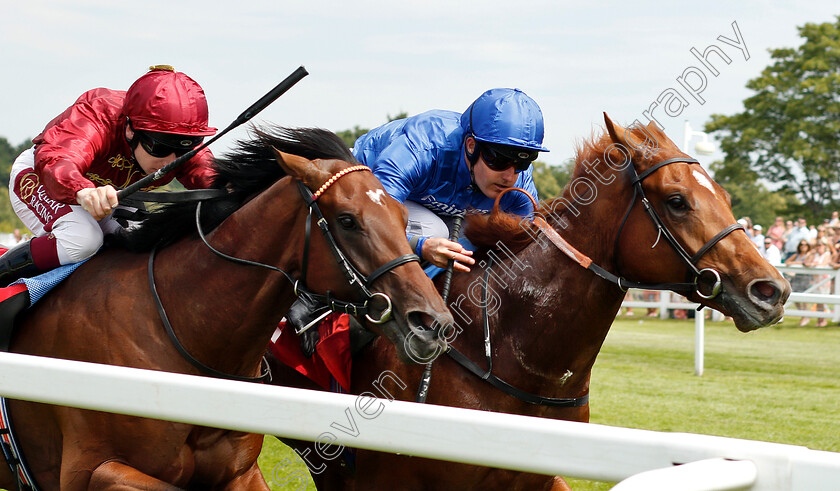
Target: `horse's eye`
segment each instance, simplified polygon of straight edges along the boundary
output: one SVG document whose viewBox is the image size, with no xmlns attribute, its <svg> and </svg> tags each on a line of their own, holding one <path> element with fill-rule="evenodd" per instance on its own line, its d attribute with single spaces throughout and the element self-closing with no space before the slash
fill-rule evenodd
<svg viewBox="0 0 840 491">
<path fill-rule="evenodd" d="M 357 228 L 356 223 L 353 217 L 349 215 L 341 215 L 337 217 L 338 224 L 343 228 L 347 230 L 352 230 Z"/>
<path fill-rule="evenodd" d="M 688 205 L 684 198 L 679 195 L 668 197 L 667 204 L 672 210 L 679 211 L 684 211 L 688 209 Z"/>
</svg>

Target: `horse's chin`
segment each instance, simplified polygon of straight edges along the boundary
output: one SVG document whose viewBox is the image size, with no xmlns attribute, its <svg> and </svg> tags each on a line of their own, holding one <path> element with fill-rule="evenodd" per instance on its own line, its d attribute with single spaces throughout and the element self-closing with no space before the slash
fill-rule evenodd
<svg viewBox="0 0 840 491">
<path fill-rule="evenodd" d="M 783 304 L 769 305 L 765 303 L 752 301 L 753 299 L 729 294 L 722 292 L 718 301 L 720 305 L 719 310 L 726 315 L 731 317 L 737 329 L 742 332 L 749 332 L 760 328 L 778 323 L 782 318 L 784 314 L 784 309 Z"/>
<path fill-rule="evenodd" d="M 379 334 L 385 337 L 395 346 L 397 354 L 401 362 L 408 364 L 421 364 L 431 362 L 446 350 L 447 344 L 445 340 L 441 339 L 433 329 L 420 325 L 411 325 L 407 322 L 393 319 L 388 321 L 373 328 Z"/>
</svg>

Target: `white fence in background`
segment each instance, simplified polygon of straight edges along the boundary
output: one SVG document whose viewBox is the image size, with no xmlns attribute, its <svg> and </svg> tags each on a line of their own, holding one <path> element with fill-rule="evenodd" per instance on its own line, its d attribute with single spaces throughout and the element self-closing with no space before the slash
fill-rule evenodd
<svg viewBox="0 0 840 491">
<path fill-rule="evenodd" d="M 840 270 L 825 268 L 809 268 L 784 266 L 778 268 L 791 283 L 794 289 L 786 305 L 786 316 L 797 317 L 810 317 L 825 318 L 832 322 L 840 322 Z M 800 285 L 800 278 L 805 278 L 805 285 Z M 809 308 L 816 306 L 816 311 Z"/>
<path fill-rule="evenodd" d="M 825 268 L 810 268 L 783 266 L 778 268 L 798 291 L 792 292 L 785 306 L 785 316 L 825 318 L 830 322 L 840 322 L 840 270 Z M 657 309 L 656 317 L 663 319 L 672 317 L 672 312 L 679 310 L 694 311 L 695 332 L 695 374 L 699 376 L 704 372 L 704 344 L 705 314 L 708 309 L 699 312 L 695 311 L 700 304 L 689 302 L 681 296 L 670 292 L 660 292 L 636 290 L 630 290 L 630 298 L 621 303 L 623 308 Z M 716 321 L 723 320 L 723 315 L 716 311 L 712 311 L 711 318 Z M 634 315 L 644 317 L 647 311 L 633 311 Z M 652 299 L 645 300 L 646 296 Z"/>
<path fill-rule="evenodd" d="M 809 450 L 804 447 L 693 434 L 666 433 L 563 421 L 288 388 L 7 353 L 0 353 L 0 394 L 14 398 L 257 433 L 276 435 L 340 445 L 553 475 L 560 475 L 621 483 L 613 489 L 624 491 L 679 490 L 834 491 L 840 481 L 840 453 Z"/>
<path fill-rule="evenodd" d="M 825 268 L 809 268 L 785 266 L 777 267 L 791 283 L 794 289 L 786 304 L 785 315 L 792 317 L 804 317 L 825 318 L 835 322 L 840 321 L 840 270 Z M 659 292 L 635 290 L 631 290 L 632 299 L 623 301 L 622 307 L 645 308 L 658 309 L 657 316 L 662 319 L 671 317 L 671 312 L 675 310 L 696 309 L 698 304 L 689 302 L 679 295 L 668 292 Z M 723 316 L 715 311 L 712 315 L 712 320 L 722 320 Z M 657 297 L 655 300 L 645 299 L 646 296 Z M 637 315 L 645 315 L 645 312 L 633 312 Z M 826 310 L 821 310 L 824 305 Z M 804 282 L 799 281 L 804 278 Z"/>
</svg>

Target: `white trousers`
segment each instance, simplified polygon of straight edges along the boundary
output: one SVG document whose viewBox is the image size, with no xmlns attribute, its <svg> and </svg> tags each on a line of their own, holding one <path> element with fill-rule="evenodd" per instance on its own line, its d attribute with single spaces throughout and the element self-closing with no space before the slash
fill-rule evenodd
<svg viewBox="0 0 840 491">
<path fill-rule="evenodd" d="M 112 233 L 122 227 L 109 215 L 98 222 L 79 205 L 72 205 L 55 201 L 46 194 L 46 190 L 34 171 L 34 147 L 23 152 L 14 162 L 10 175 L 9 194 L 13 209 L 25 226 L 37 237 L 52 233 L 56 240 L 57 256 L 61 265 L 76 263 L 91 257 L 102 246 L 105 234 Z"/>
<path fill-rule="evenodd" d="M 408 222 L 406 230 L 408 234 L 430 237 L 438 237 L 449 238 L 451 225 L 455 217 L 442 217 L 418 203 L 411 201 L 405 201 L 404 204 L 408 211 Z M 463 235 L 463 225 L 461 231 Z"/>
</svg>

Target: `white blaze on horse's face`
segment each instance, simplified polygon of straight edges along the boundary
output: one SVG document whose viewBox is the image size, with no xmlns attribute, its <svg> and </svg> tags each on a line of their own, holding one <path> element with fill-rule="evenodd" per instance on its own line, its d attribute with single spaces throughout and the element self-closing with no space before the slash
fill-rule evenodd
<svg viewBox="0 0 840 491">
<path fill-rule="evenodd" d="M 375 203 L 381 206 L 383 205 L 382 200 L 384 192 L 381 188 L 376 190 L 370 190 L 366 192 L 367 196 Z"/>
<path fill-rule="evenodd" d="M 701 185 L 706 188 L 714 195 L 716 195 L 714 188 L 710 180 L 705 173 L 701 172 L 697 170 L 692 170 L 692 174 L 698 182 Z"/>
</svg>

